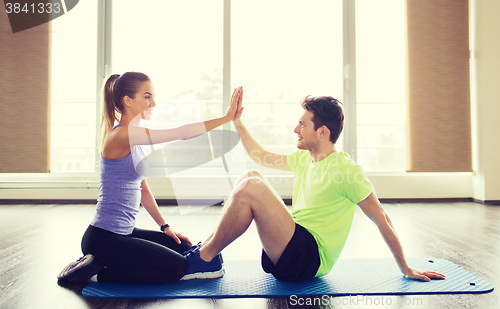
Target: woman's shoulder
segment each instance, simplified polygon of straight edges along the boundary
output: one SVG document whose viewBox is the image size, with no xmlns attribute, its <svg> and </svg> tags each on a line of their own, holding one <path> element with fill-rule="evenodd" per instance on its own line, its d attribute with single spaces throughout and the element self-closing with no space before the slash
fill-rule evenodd
<svg viewBox="0 0 500 309">
<path fill-rule="evenodd" d="M 102 153 L 102 157 L 108 159 L 117 159 L 125 157 L 130 151 L 130 145 L 128 137 L 128 130 L 126 126 L 119 126 L 108 132 L 104 141 L 103 146 Z"/>
</svg>

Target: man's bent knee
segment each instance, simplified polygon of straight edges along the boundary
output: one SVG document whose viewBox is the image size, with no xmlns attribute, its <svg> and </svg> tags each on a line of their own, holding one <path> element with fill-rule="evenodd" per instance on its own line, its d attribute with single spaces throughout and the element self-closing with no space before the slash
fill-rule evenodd
<svg viewBox="0 0 500 309">
<path fill-rule="evenodd" d="M 248 170 L 241 175 L 236 182 L 236 187 L 237 187 L 242 183 L 248 181 L 248 178 L 253 177 L 257 177 L 263 179 L 264 179 L 264 177 L 259 171 L 255 170 Z"/>
<path fill-rule="evenodd" d="M 264 177 L 258 170 L 252 169 L 253 170 L 249 170 L 245 173 L 247 173 L 248 177 L 257 177 L 263 179 L 264 179 Z"/>
<path fill-rule="evenodd" d="M 241 180 L 245 180 L 247 178 L 253 177 L 257 177 L 263 180 L 264 178 L 264 176 L 257 170 L 252 169 L 243 173 L 240 177 Z"/>
<path fill-rule="evenodd" d="M 235 194 L 240 195 L 249 195 L 257 193 L 255 192 L 260 192 L 265 188 L 268 186 L 265 181 L 261 178 L 256 176 L 251 176 L 244 179 L 239 183 L 235 189 Z"/>
</svg>

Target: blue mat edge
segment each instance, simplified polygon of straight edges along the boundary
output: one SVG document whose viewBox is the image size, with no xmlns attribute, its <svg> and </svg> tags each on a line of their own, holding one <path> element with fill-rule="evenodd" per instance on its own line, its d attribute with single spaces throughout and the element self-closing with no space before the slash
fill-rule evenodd
<svg viewBox="0 0 500 309">
<path fill-rule="evenodd" d="M 82 295 L 90 298 L 107 299 L 198 299 L 211 298 L 215 299 L 234 298 L 288 298 L 292 295 L 288 294 L 260 295 L 235 295 L 213 296 L 203 296 L 199 295 L 167 297 L 150 296 L 150 297 L 129 296 L 117 297 L 97 297 L 92 295 L 88 295 L 82 291 Z M 294 294 L 292 296 L 303 297 L 319 297 L 324 296 L 337 297 L 358 296 L 356 295 L 367 296 L 379 295 L 388 296 L 415 295 L 434 295 L 457 294 L 484 294 L 492 292 L 495 288 L 491 288 L 491 289 L 483 291 L 468 291 L 446 292 L 433 292 L 411 293 L 406 294 L 386 293 L 355 293 L 347 294 L 349 293 L 330 294 L 326 293 L 319 295 L 314 296 L 307 294 L 303 295 L 299 293 Z"/>
<path fill-rule="evenodd" d="M 96 283 L 90 282 L 82 291 L 83 296 L 94 298 L 109 299 L 123 298 L 124 299 L 189 299 L 212 298 L 270 298 L 291 297 L 289 293 L 266 295 L 245 295 L 241 294 L 235 295 L 215 295 L 211 296 L 201 295 L 177 295 L 173 297 L 169 297 L 165 296 L 161 297 L 157 296 L 149 296 L 121 295 L 115 294 L 115 296 L 96 296 L 94 292 L 90 292 L 94 289 L 92 286 L 97 284 L 102 285 L 108 285 L 118 286 L 122 285 L 128 288 L 132 288 L 135 286 L 143 288 L 143 285 L 125 284 L 101 283 Z M 350 293 L 323 293 L 315 296 L 323 296 L 340 297 L 362 295 L 390 295 L 394 296 L 401 295 L 431 295 L 454 294 L 483 294 L 492 292 L 494 289 L 494 285 L 490 282 L 475 274 L 467 270 L 461 266 L 446 259 L 432 258 L 420 258 L 412 258 L 408 259 L 411 263 L 411 260 L 425 260 L 442 261 L 446 263 L 450 263 L 458 267 L 482 280 L 486 285 L 492 287 L 481 290 L 459 291 L 429 291 L 405 293 L 391 292 L 382 292 Z M 302 294 L 299 292 L 293 294 L 294 296 L 301 297 L 316 297 L 309 294 Z M 207 279 L 210 280 L 221 280 L 219 279 Z M 308 281 L 303 281 L 300 283 L 304 283 Z"/>
</svg>

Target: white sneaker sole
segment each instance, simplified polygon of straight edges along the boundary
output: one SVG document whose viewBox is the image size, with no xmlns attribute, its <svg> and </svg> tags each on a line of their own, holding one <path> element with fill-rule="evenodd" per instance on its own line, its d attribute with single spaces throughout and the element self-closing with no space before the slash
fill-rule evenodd
<svg viewBox="0 0 500 309">
<path fill-rule="evenodd" d="M 215 279 L 223 277 L 224 273 L 224 271 L 222 268 L 221 270 L 214 272 L 202 272 L 190 274 L 188 274 L 182 277 L 180 280 L 202 279 Z"/>
</svg>

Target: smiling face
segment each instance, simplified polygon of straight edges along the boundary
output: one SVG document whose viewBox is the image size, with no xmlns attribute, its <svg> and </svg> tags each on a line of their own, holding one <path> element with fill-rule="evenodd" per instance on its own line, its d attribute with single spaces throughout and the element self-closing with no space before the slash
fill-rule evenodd
<svg viewBox="0 0 500 309">
<path fill-rule="evenodd" d="M 317 130 L 314 129 L 314 124 L 312 120 L 314 114 L 310 111 L 305 111 L 301 118 L 299 120 L 299 124 L 295 127 L 294 131 L 298 136 L 297 148 L 305 150 L 312 150 L 317 148 L 319 144 L 319 139 L 317 135 Z"/>
<path fill-rule="evenodd" d="M 152 83 L 150 81 L 146 81 L 142 83 L 134 97 L 134 98 L 125 97 L 126 103 L 130 108 L 130 110 L 135 117 L 140 114 L 142 119 L 147 120 L 151 120 L 152 116 L 153 109 L 156 105 L 154 98 L 154 91 Z"/>
</svg>

